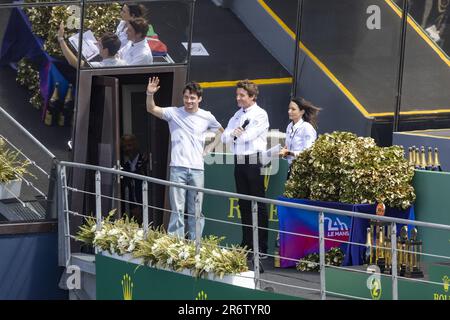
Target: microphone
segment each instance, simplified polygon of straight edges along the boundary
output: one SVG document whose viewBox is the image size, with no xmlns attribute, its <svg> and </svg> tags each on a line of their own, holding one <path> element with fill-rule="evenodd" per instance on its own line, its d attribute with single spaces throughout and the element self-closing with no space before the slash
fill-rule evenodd
<svg viewBox="0 0 450 320">
<path fill-rule="evenodd" d="M 249 124 L 250 120 L 248 119 L 246 119 L 242 125 L 242 127 L 245 131 L 246 126 Z M 235 140 L 238 138 L 235 136 L 234 139 Z"/>
</svg>

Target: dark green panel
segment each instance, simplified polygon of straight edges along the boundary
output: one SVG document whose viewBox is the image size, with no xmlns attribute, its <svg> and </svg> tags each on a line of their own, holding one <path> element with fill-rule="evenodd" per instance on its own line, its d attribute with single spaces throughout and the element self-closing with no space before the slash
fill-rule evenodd
<svg viewBox="0 0 450 320">
<path fill-rule="evenodd" d="M 282 295 L 264 291 L 254 290 L 219 282 L 204 279 L 200 279 L 174 272 L 166 271 L 130 263 L 96 254 L 96 280 L 97 300 L 124 300 L 124 297 L 131 298 L 126 300 L 197 300 L 241 299 L 252 300 L 265 299 L 269 300 L 286 299 L 298 299 L 300 298 Z M 131 295 L 124 294 L 131 291 Z M 127 291 L 127 287 L 132 289 Z"/>
<path fill-rule="evenodd" d="M 366 299 L 381 300 L 392 300 L 392 284 L 390 276 L 384 275 L 380 276 L 381 283 L 377 283 L 377 294 L 368 287 L 368 279 L 372 274 L 332 268 L 326 268 L 326 290 L 334 293 L 343 294 Z M 442 291 L 443 285 L 430 284 L 402 278 L 398 280 L 398 300 L 434 300 L 434 293 Z M 360 270 L 364 270 L 364 266 L 354 268 Z M 380 299 L 376 299 L 378 293 Z M 371 290 L 375 295 L 372 297 Z"/>
<path fill-rule="evenodd" d="M 416 220 L 441 224 L 450 225 L 450 174 L 443 172 L 437 172 L 416 170 L 413 182 L 417 198 L 415 205 Z M 450 257 L 450 232 L 442 230 L 427 228 L 419 228 L 419 237 L 423 242 L 423 253 L 442 255 Z M 435 262 L 443 260 L 424 256 L 424 261 Z M 445 261 L 450 263 L 450 260 Z"/>
</svg>

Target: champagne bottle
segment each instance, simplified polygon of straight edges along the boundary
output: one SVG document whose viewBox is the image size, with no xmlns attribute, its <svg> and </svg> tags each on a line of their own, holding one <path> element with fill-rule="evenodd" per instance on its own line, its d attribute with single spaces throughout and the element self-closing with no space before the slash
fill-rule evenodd
<svg viewBox="0 0 450 320">
<path fill-rule="evenodd" d="M 416 145 L 412 146 L 412 160 L 413 166 L 415 166 L 416 156 L 416 146 L 414 146 Z"/>
<path fill-rule="evenodd" d="M 47 126 L 51 126 L 55 123 L 60 102 L 58 89 L 59 91 L 59 84 L 57 81 L 54 88 L 53 93 L 49 101 L 45 115 L 44 122 Z"/>
<path fill-rule="evenodd" d="M 408 162 L 410 166 L 414 166 L 414 162 L 413 155 L 412 147 L 409 147 L 408 150 Z"/>
<path fill-rule="evenodd" d="M 435 148 L 434 151 L 434 161 L 433 170 L 436 171 L 442 171 L 441 165 L 439 159 L 438 148 Z"/>
<path fill-rule="evenodd" d="M 420 152 L 418 148 L 415 148 L 415 169 L 421 169 L 420 166 Z"/>
<path fill-rule="evenodd" d="M 425 153 L 425 149 L 423 145 L 421 148 L 420 159 L 420 169 L 425 170 L 427 166 Z"/>
<path fill-rule="evenodd" d="M 59 113 L 58 120 L 58 125 L 61 126 L 68 126 L 71 124 L 73 112 L 74 103 L 73 98 L 73 93 L 72 95 L 73 88 L 72 84 L 69 84 L 69 88 L 68 89 L 65 97 L 63 106 Z"/>
<path fill-rule="evenodd" d="M 428 147 L 428 156 L 426 170 L 432 170 L 433 166 L 432 147 Z"/>
</svg>

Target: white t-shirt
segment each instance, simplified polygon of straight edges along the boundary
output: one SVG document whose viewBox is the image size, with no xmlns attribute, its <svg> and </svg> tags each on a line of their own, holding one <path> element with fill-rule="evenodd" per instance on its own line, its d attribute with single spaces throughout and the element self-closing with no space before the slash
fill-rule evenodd
<svg viewBox="0 0 450 320">
<path fill-rule="evenodd" d="M 146 37 L 144 39 L 138 42 L 134 43 L 130 41 L 122 48 L 118 51 L 118 57 L 123 60 L 124 60 L 127 65 L 148 65 L 153 63 L 153 58 L 151 50 L 147 42 Z"/>
<path fill-rule="evenodd" d="M 194 169 L 204 170 L 204 164 L 203 155 L 205 140 L 205 133 L 209 130 L 216 131 L 221 128 L 221 125 L 211 113 L 200 108 L 196 113 L 190 113 L 185 111 L 184 107 L 168 107 L 163 109 L 163 119 L 168 122 L 171 135 L 171 159 L 170 166 L 176 166 Z"/>
</svg>

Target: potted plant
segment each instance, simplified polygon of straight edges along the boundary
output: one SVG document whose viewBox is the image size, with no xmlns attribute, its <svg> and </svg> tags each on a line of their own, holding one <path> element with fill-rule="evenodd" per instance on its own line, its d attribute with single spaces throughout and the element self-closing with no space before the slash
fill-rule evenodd
<svg viewBox="0 0 450 320">
<path fill-rule="evenodd" d="M 7 147 L 5 139 L 0 138 L 0 200 L 14 198 L 18 198 L 20 194 L 22 182 L 22 178 L 24 174 L 30 174 L 27 168 L 31 163 L 27 160 L 21 160 L 19 157 L 20 153 L 16 151 L 13 151 Z"/>
<path fill-rule="evenodd" d="M 100 230 L 96 230 L 96 221 L 92 218 L 88 218 L 77 233 L 76 239 L 86 244 L 96 247 L 102 255 L 127 262 L 167 271 L 229 283 L 254 289 L 253 272 L 248 271 L 246 252 L 243 248 L 235 246 L 225 248 L 220 246 L 220 242 L 225 239 L 212 236 L 202 238 L 200 252 L 196 254 L 194 242 L 178 238 L 168 234 L 162 229 L 150 229 L 145 237 L 144 232 L 134 220 L 127 217 L 112 220 L 116 210 L 112 210 L 102 222 Z"/>
<path fill-rule="evenodd" d="M 403 148 L 399 146 L 379 147 L 372 138 L 358 136 L 349 132 L 334 132 L 321 135 L 310 148 L 302 152 L 294 161 L 291 168 L 291 175 L 285 186 L 285 193 L 281 200 L 303 204 L 366 213 L 375 214 L 377 204 L 384 204 L 386 215 L 405 219 L 413 218 L 415 194 L 412 184 L 414 169 L 404 157 Z M 329 240 L 325 241 L 326 250 L 333 246 L 339 246 L 346 254 L 344 265 L 361 263 L 363 247 L 347 245 L 346 241 L 364 243 L 368 220 L 325 213 L 324 222 L 325 235 Z M 318 217 L 307 210 L 294 209 L 278 206 L 280 230 L 317 236 L 318 232 Z M 280 254 L 289 258 L 296 259 L 318 252 L 318 241 L 314 238 L 309 238 L 283 233 L 280 237 Z M 281 259 L 281 267 L 293 266 L 294 262 Z"/>
</svg>

